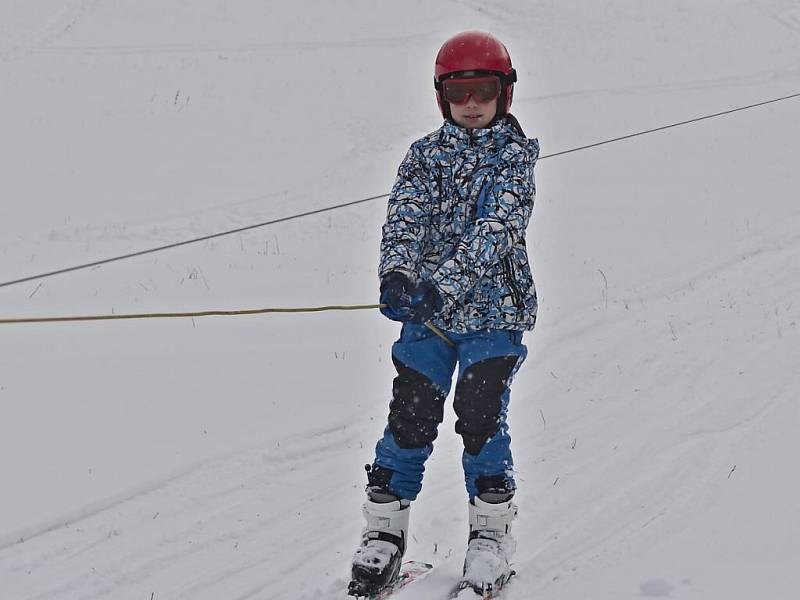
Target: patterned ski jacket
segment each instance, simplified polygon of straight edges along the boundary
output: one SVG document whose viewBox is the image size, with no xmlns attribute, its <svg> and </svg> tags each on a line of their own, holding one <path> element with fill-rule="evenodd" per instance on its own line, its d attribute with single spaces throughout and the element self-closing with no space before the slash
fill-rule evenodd
<svg viewBox="0 0 800 600">
<path fill-rule="evenodd" d="M 464 332 L 485 329 L 527 330 L 534 327 L 537 309 L 537 298 L 527 254 L 525 235 L 535 198 L 534 166 L 539 154 L 538 141 L 524 136 L 513 118 L 508 116 L 490 128 L 468 130 L 447 122 L 440 129 L 413 143 L 400 166 L 388 203 L 387 218 L 382 231 L 379 276 L 398 271 L 416 282 L 424 279 L 434 284 L 445 302 L 443 311 L 432 323 L 446 330 Z"/>
</svg>

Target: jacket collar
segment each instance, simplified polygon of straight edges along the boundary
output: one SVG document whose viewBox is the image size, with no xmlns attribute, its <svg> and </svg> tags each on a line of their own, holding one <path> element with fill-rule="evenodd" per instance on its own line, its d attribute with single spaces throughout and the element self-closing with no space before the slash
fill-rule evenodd
<svg viewBox="0 0 800 600">
<path fill-rule="evenodd" d="M 450 121 L 446 121 L 443 127 L 443 131 L 447 137 L 470 146 L 484 146 L 496 141 L 504 140 L 514 133 L 513 127 L 504 118 L 496 122 L 492 127 L 479 129 L 468 129 L 461 127 Z"/>
</svg>

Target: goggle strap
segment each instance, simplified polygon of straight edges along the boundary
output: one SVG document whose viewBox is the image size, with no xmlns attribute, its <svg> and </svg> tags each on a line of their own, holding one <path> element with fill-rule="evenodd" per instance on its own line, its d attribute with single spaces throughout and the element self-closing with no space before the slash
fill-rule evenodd
<svg viewBox="0 0 800 600">
<path fill-rule="evenodd" d="M 490 76 L 496 76 L 499 78 L 502 85 L 509 85 L 517 82 L 517 72 L 513 67 L 508 74 L 492 71 L 462 71 L 449 73 L 437 80 L 434 76 L 434 86 L 436 90 L 441 90 L 444 81 L 448 79 L 463 77 L 467 76 L 471 77 Z"/>
</svg>

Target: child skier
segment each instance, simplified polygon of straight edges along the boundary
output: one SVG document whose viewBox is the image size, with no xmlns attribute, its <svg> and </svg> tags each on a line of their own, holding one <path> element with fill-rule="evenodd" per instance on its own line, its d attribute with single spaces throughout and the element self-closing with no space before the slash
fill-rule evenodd
<svg viewBox="0 0 800 600">
<path fill-rule="evenodd" d="M 505 46 L 489 33 L 471 31 L 458 34 L 444 43 L 436 58 L 434 83 L 438 105 L 446 121 L 441 128 L 413 143 L 401 165 L 388 202 L 387 220 L 383 227 L 379 270 L 381 313 L 403 324 L 399 340 L 392 347 L 392 358 L 397 371 L 386 429 L 377 444 L 374 463 L 367 466 L 368 482 L 364 513 L 367 523 L 354 558 L 349 593 L 354 596 L 372 596 L 396 580 L 407 544 L 410 504 L 420 493 L 425 461 L 430 456 L 454 373 L 458 365 L 454 402 L 457 432 L 464 438 L 463 465 L 469 502 L 469 536 L 461 588 L 471 587 L 482 595 L 498 590 L 511 575 L 509 561 L 516 547 L 509 529 L 518 509 L 512 500 L 516 488 L 506 418 L 512 379 L 527 355 L 521 334 L 535 326 L 537 301 L 526 249 L 525 235 L 535 196 L 533 172 L 539 149 L 537 140 L 527 140 L 517 120 L 509 113 L 516 74 Z M 427 323 L 444 332 L 449 341 L 441 339 Z"/>
</svg>

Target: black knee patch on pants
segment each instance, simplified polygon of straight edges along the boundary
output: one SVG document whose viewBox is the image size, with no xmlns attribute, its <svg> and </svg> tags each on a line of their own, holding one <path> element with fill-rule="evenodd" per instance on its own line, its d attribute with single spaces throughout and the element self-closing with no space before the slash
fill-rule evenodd
<svg viewBox="0 0 800 600">
<path fill-rule="evenodd" d="M 506 356 L 489 359 L 475 364 L 466 369 L 457 384 L 455 392 L 454 409 L 458 418 L 455 429 L 462 436 L 466 453 L 476 456 L 484 445 L 498 430 L 502 405 L 502 398 L 507 386 L 507 381 L 518 361 L 518 356 Z"/>
<path fill-rule="evenodd" d="M 445 398 L 440 389 L 427 377 L 394 359 L 394 363 L 398 373 L 393 384 L 393 398 L 390 404 L 389 426 L 397 444 L 404 449 L 425 447 L 436 439 L 438 425 L 443 421 L 443 408 Z"/>
</svg>

